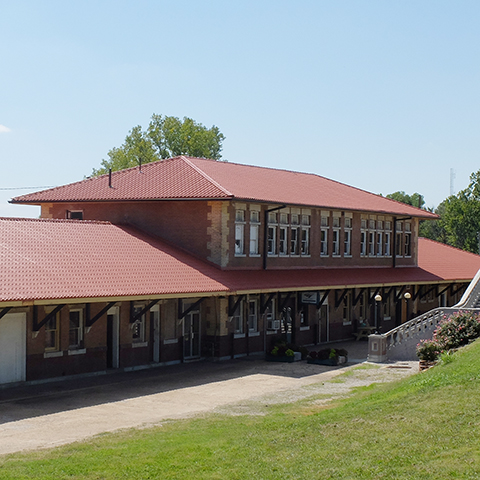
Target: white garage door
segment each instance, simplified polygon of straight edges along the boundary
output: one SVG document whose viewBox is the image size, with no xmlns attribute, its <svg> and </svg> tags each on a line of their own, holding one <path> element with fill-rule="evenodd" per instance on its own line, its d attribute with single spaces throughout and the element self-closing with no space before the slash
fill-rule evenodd
<svg viewBox="0 0 480 480">
<path fill-rule="evenodd" d="M 0 320 L 0 384 L 23 381 L 26 379 L 26 313 L 5 314 Z"/>
</svg>

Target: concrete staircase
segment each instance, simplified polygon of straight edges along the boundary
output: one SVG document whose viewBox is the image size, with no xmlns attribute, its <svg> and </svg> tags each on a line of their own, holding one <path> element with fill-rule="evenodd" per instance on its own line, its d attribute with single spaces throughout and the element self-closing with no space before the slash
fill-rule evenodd
<svg viewBox="0 0 480 480">
<path fill-rule="evenodd" d="M 434 330 L 440 321 L 459 311 L 475 311 L 480 313 L 480 270 L 479 270 L 462 297 L 460 301 L 454 307 L 444 307 L 436 308 L 409 321 L 395 328 L 384 334 L 374 334 L 369 336 L 368 360 L 372 362 L 382 363 L 386 361 L 406 361 L 417 360 L 416 351 L 416 347 L 420 340 L 432 338 Z"/>
</svg>

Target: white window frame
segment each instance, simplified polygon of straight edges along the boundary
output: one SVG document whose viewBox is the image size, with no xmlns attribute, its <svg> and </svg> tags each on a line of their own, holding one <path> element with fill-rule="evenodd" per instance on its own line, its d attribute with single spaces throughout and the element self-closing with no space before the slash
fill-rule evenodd
<svg viewBox="0 0 480 480">
<path fill-rule="evenodd" d="M 340 255 L 340 229 L 336 228 L 335 227 L 332 231 L 332 257 L 339 257 Z"/>
<path fill-rule="evenodd" d="M 367 231 L 362 229 L 360 232 L 360 256 L 362 257 L 366 257 L 366 253 L 367 235 Z"/>
<path fill-rule="evenodd" d="M 329 256 L 328 249 L 328 236 L 329 229 L 327 228 L 322 228 L 321 231 L 320 252 L 320 256 L 324 257 L 328 257 Z"/>
<path fill-rule="evenodd" d="M 301 237 L 301 247 L 300 252 L 302 256 L 310 256 L 310 228 L 303 226 L 300 231 Z"/>
<path fill-rule="evenodd" d="M 410 232 L 406 232 L 404 235 L 404 255 L 406 258 L 410 258 L 412 254 L 412 250 L 411 239 L 412 236 Z"/>
<path fill-rule="evenodd" d="M 271 225 L 269 224 L 267 228 L 267 252 L 269 256 L 276 256 L 276 236 L 277 226 L 275 225 Z"/>
<path fill-rule="evenodd" d="M 258 330 L 258 303 L 256 299 L 249 299 L 248 302 L 248 324 L 249 332 L 257 332 Z M 255 306 L 254 307 L 254 314 L 251 313 L 251 305 Z"/>
<path fill-rule="evenodd" d="M 48 321 L 45 325 L 45 352 L 56 352 L 60 351 L 60 316 L 58 311 L 57 314 L 52 317 Z M 49 336 L 49 332 L 54 332 L 54 345 L 47 346 L 47 339 Z M 54 321 L 55 323 L 55 328 L 51 328 Z"/>
<path fill-rule="evenodd" d="M 286 226 L 280 226 L 279 229 L 279 255 L 282 256 L 287 256 L 288 254 L 288 227 Z"/>
<path fill-rule="evenodd" d="M 376 244 L 377 251 L 377 255 L 378 257 L 382 257 L 383 255 L 383 232 L 381 231 L 377 231 L 376 235 L 377 239 L 377 246 Z"/>
<path fill-rule="evenodd" d="M 250 256 L 258 256 L 259 254 L 259 225 L 257 224 L 251 224 L 250 227 L 250 237 L 249 241 L 250 247 L 249 252 Z"/>
<path fill-rule="evenodd" d="M 344 231 L 344 256 L 346 257 L 350 257 L 352 256 L 351 249 L 351 238 L 352 232 L 351 228 L 346 228 Z"/>
<path fill-rule="evenodd" d="M 290 230 L 290 255 L 295 257 L 299 256 L 299 234 L 300 228 L 297 226 L 292 226 Z"/>
<path fill-rule="evenodd" d="M 241 257 L 245 256 L 245 209 L 236 209 L 235 214 L 235 256 Z"/>
<path fill-rule="evenodd" d="M 370 257 L 374 257 L 375 255 L 375 247 L 376 237 L 376 233 L 373 229 L 373 231 L 369 230 L 368 235 L 368 256 Z"/>
<path fill-rule="evenodd" d="M 236 223 L 235 226 L 235 256 L 239 256 L 241 257 L 245 255 L 244 250 L 244 239 L 245 225 Z"/>
<path fill-rule="evenodd" d="M 233 322 L 234 329 L 234 333 L 237 334 L 243 334 L 244 332 L 243 310 L 243 300 L 238 303 L 236 308 L 231 318 Z"/>
<path fill-rule="evenodd" d="M 384 256 L 389 257 L 391 257 L 391 231 L 386 231 L 385 234 L 385 247 Z"/>
<path fill-rule="evenodd" d="M 69 310 L 69 349 L 78 349 L 83 348 L 84 332 L 84 317 L 82 308 L 73 308 Z M 72 319 L 71 318 L 71 314 L 78 314 L 78 326 L 72 329 L 71 323 Z M 77 339 L 76 343 L 71 343 L 71 332 L 76 329 L 76 335 Z"/>
</svg>

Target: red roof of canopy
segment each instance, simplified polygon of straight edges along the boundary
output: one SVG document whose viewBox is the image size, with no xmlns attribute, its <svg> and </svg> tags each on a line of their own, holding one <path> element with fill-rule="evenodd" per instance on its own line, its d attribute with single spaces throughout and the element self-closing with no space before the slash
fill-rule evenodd
<svg viewBox="0 0 480 480">
<path fill-rule="evenodd" d="M 435 214 L 313 174 L 297 172 L 181 156 L 170 159 L 151 163 L 145 165 L 112 173 L 112 184 L 110 188 L 108 175 L 86 179 L 82 181 L 14 198 L 11 203 L 27 203 L 32 204 L 56 202 L 112 201 L 160 200 L 177 199 L 236 199 L 281 204 L 310 206 L 324 208 L 363 211 L 427 218 L 438 218 Z"/>
<path fill-rule="evenodd" d="M 0 302 L 70 299 L 82 299 L 161 296 L 192 296 L 247 291 L 251 292 L 332 288 L 468 281 L 472 279 L 480 266 L 480 256 L 476 255 L 425 239 L 419 239 L 419 267 L 379 268 L 327 268 L 288 270 L 223 271 L 208 263 L 133 228 L 113 225 L 107 222 L 92 222 L 86 221 L 0 218 Z"/>
</svg>

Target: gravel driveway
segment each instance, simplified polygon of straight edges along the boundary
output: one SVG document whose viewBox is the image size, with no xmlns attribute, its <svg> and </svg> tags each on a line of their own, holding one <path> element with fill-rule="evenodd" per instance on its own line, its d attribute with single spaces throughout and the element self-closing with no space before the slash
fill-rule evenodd
<svg viewBox="0 0 480 480">
<path fill-rule="evenodd" d="M 406 362 L 389 365 L 362 365 L 348 365 L 342 368 L 311 365 L 302 362 L 290 363 L 267 363 L 260 358 L 248 358 L 216 363 L 202 362 L 136 372 L 102 376 L 12 389 L 0 390 L 0 455 L 27 450 L 52 447 L 83 440 L 98 434 L 127 428 L 151 426 L 166 420 L 182 418 L 213 412 L 232 414 L 262 414 L 269 404 L 290 402 L 315 395 L 321 395 L 319 402 L 327 402 L 332 399 L 347 395 L 353 387 L 396 380 L 418 371 L 418 362 Z M 352 370 L 350 374 L 334 380 L 335 376 Z"/>
</svg>

